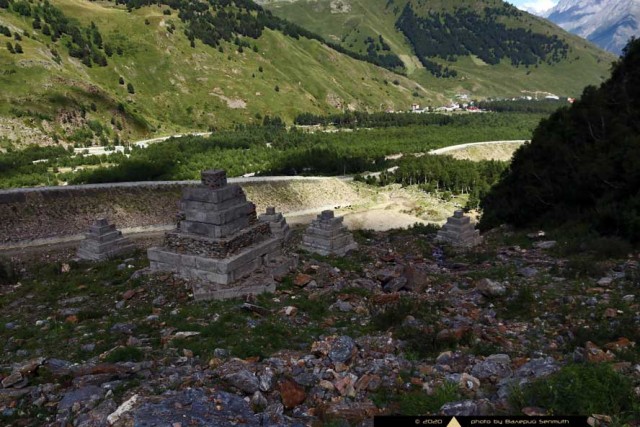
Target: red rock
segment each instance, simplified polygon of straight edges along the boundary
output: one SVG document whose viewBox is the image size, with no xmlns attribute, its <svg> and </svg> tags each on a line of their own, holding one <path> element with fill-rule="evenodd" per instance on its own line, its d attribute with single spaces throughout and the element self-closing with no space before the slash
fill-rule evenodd
<svg viewBox="0 0 640 427">
<path fill-rule="evenodd" d="M 605 352 L 596 345 L 590 341 L 585 344 L 586 352 L 586 356 L 588 361 L 592 363 L 598 363 L 609 362 L 615 359 L 615 356 L 609 351 Z"/>
<path fill-rule="evenodd" d="M 607 318 L 613 318 L 617 317 L 618 313 L 616 309 L 614 308 L 607 308 L 604 313 L 604 316 Z"/>
<path fill-rule="evenodd" d="M 354 384 L 357 378 L 355 375 L 350 374 L 346 375 L 335 382 L 334 384 L 339 393 L 343 396 L 355 397 L 356 393 L 355 391 Z"/>
<path fill-rule="evenodd" d="M 617 340 L 617 341 L 605 344 L 604 347 L 610 350 L 615 351 L 627 350 L 628 349 L 635 346 L 635 342 L 630 341 L 628 338 L 622 337 Z"/>
<path fill-rule="evenodd" d="M 126 291 L 122 294 L 123 301 L 124 299 L 125 301 L 131 299 L 136 294 L 136 290 L 131 289 Z"/>
<path fill-rule="evenodd" d="M 380 414 L 380 410 L 370 401 L 365 401 L 363 402 L 358 402 L 348 403 L 340 402 L 331 404 L 325 411 L 325 414 L 330 418 L 345 420 L 351 425 L 357 424 L 367 419 L 371 419 L 375 416 Z"/>
<path fill-rule="evenodd" d="M 301 273 L 298 273 L 294 279 L 294 285 L 298 287 L 303 287 L 307 285 L 313 279 L 310 275 Z"/>
<path fill-rule="evenodd" d="M 400 299 L 400 295 L 399 293 L 395 293 L 393 294 L 384 294 L 374 295 L 371 300 L 374 305 L 387 305 L 393 303 L 394 303 Z"/>
<path fill-rule="evenodd" d="M 457 342 L 461 340 L 471 329 L 468 327 L 460 327 L 453 329 L 446 329 L 442 330 L 437 334 L 436 339 L 438 341 L 453 341 Z"/>
<path fill-rule="evenodd" d="M 291 409 L 303 403 L 306 398 L 306 393 L 303 387 L 298 384 L 294 381 L 289 379 L 286 379 L 278 384 L 278 390 L 280 393 L 283 405 L 288 409 Z"/>
<path fill-rule="evenodd" d="M 69 315 L 65 320 L 65 322 L 73 324 L 78 323 L 78 317 L 75 315 Z"/>
<path fill-rule="evenodd" d="M 381 260 L 385 262 L 391 262 L 395 261 L 395 256 L 392 254 L 381 255 L 380 260 Z"/>
</svg>

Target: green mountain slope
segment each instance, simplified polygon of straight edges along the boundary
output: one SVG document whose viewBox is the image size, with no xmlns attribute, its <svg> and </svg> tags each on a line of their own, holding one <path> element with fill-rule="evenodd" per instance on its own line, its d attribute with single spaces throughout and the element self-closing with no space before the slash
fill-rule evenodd
<svg viewBox="0 0 640 427">
<path fill-rule="evenodd" d="M 6 36 L 0 31 L 0 148 L 16 144 L 16 140 L 45 143 L 51 140 L 46 135 L 68 142 L 109 141 L 208 129 L 239 123 L 261 122 L 264 116 L 280 116 L 289 120 L 301 112 L 331 113 L 351 109 L 378 111 L 385 108 L 406 109 L 417 99 L 435 102 L 440 96 L 408 79 L 384 69 L 337 52 L 323 43 L 303 37 L 293 38 L 276 29 L 262 28 L 257 38 L 231 34 L 228 41 L 222 38 L 213 45 L 202 43 L 207 31 L 198 32 L 190 21 L 181 19 L 176 9 L 158 5 L 127 8 L 108 2 L 91 2 L 84 0 L 59 0 L 26 2 L 21 0 L 4 1 L 0 2 L 0 30 L 8 29 Z M 23 53 L 11 53 L 9 45 L 19 44 Z M 242 9 L 227 5 L 224 11 L 241 13 Z"/>
<path fill-rule="evenodd" d="M 577 96 L 587 84 L 598 84 L 606 78 L 614 57 L 578 37 L 569 34 L 548 21 L 520 11 L 500 0 L 446 1 L 401 0 L 260 0 L 262 4 L 276 15 L 285 18 L 338 43 L 343 47 L 362 54 L 370 50 L 395 54 L 404 62 L 406 74 L 424 86 L 453 97 L 460 92 L 476 97 L 509 96 L 547 92 L 562 96 Z M 411 31 L 410 19 L 415 23 Z"/>
</svg>

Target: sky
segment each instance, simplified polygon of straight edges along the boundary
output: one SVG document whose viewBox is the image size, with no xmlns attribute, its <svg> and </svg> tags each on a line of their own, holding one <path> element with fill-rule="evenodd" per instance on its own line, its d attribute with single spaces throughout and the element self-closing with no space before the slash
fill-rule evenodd
<svg viewBox="0 0 640 427">
<path fill-rule="evenodd" d="M 518 7 L 518 8 L 537 12 L 541 12 L 550 9 L 558 3 L 558 0 L 507 0 L 511 3 Z"/>
</svg>

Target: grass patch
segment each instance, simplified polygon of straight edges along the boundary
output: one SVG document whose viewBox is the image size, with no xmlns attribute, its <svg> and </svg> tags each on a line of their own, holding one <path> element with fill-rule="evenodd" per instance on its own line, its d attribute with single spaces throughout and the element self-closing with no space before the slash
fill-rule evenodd
<svg viewBox="0 0 640 427">
<path fill-rule="evenodd" d="M 105 360 L 110 363 L 123 362 L 138 362 L 143 360 L 143 352 L 139 348 L 127 346 L 128 347 L 119 347 L 106 356 Z"/>
<path fill-rule="evenodd" d="M 501 312 L 502 316 L 506 319 L 515 319 L 528 320 L 533 316 L 536 310 L 537 303 L 532 286 L 524 284 L 509 296 L 504 303 L 500 301 L 496 301 L 496 304 L 500 304 L 502 309 Z"/>
<path fill-rule="evenodd" d="M 431 395 L 421 390 L 414 390 L 404 393 L 398 394 L 394 393 L 387 389 L 380 389 L 372 394 L 371 398 L 375 405 L 380 408 L 390 408 L 394 414 L 406 416 L 414 416 L 436 414 L 444 404 L 454 401 L 459 400 L 461 397 L 456 384 L 450 383 L 445 383 L 437 388 Z"/>
<path fill-rule="evenodd" d="M 583 415 L 600 414 L 619 415 L 633 410 L 633 390 L 631 382 L 626 378 L 615 372 L 608 364 L 587 364 L 585 365 L 569 365 L 564 367 L 558 372 L 544 379 L 539 380 L 528 385 L 521 389 L 517 389 L 511 394 L 510 402 L 513 407 L 520 409 L 526 406 L 543 407 L 555 415 Z"/>
</svg>

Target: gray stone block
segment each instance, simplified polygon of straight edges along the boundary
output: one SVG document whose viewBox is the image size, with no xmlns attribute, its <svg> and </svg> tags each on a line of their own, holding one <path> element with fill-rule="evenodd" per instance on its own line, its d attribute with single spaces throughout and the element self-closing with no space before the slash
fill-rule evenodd
<svg viewBox="0 0 640 427">
<path fill-rule="evenodd" d="M 185 220 L 180 222 L 180 230 L 187 233 L 216 238 L 222 238 L 227 237 L 249 226 L 250 224 L 249 218 L 245 216 L 236 219 L 223 225 L 217 225 Z"/>
<path fill-rule="evenodd" d="M 238 199 L 243 197 L 244 193 L 241 187 L 237 184 L 232 184 L 216 190 L 213 190 L 204 186 L 192 187 L 188 187 L 183 190 L 183 200 L 187 200 L 199 202 L 203 202 L 213 204 L 219 204 L 228 200 Z"/>
<path fill-rule="evenodd" d="M 213 212 L 222 210 L 227 209 L 247 201 L 246 197 L 243 193 L 241 196 L 218 203 L 212 203 L 199 201 L 187 200 L 183 199 L 180 203 L 180 207 L 181 211 L 197 211 L 208 212 L 213 211 Z"/>
<path fill-rule="evenodd" d="M 218 225 L 223 225 L 248 216 L 250 213 L 255 211 L 255 206 L 249 202 L 243 202 L 237 205 L 233 206 L 226 209 L 217 211 L 195 211 L 187 210 L 183 211 L 184 217 L 186 221 L 200 222 Z"/>
</svg>

